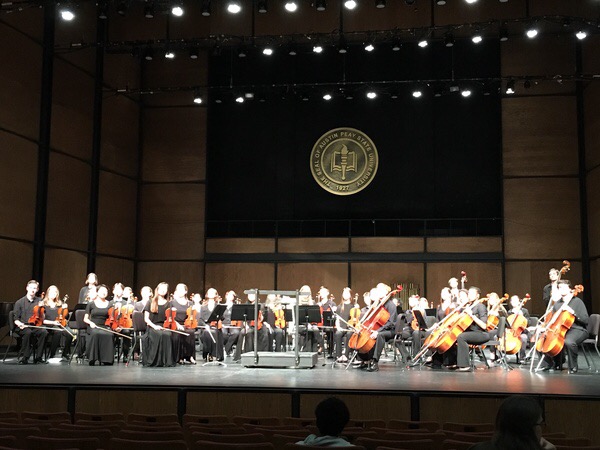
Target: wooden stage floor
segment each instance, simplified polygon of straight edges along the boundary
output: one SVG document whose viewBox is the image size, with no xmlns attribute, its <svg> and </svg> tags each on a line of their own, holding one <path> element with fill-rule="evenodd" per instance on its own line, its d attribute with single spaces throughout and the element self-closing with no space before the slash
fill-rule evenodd
<svg viewBox="0 0 600 450">
<path fill-rule="evenodd" d="M 478 362 L 475 372 L 459 372 L 448 370 L 433 370 L 427 367 L 417 368 L 407 368 L 393 362 L 382 359 L 379 372 L 373 373 L 337 365 L 332 368 L 332 361 L 319 357 L 317 366 L 311 369 L 265 368 L 245 368 L 226 359 L 227 367 L 216 366 L 188 365 L 171 368 L 145 368 L 138 364 L 91 367 L 86 364 L 53 363 L 45 365 L 17 365 L 15 358 L 8 358 L 4 364 L 0 364 L 0 388 L 22 388 L 29 387 L 135 389 L 142 387 L 146 390 L 181 388 L 196 391 L 208 390 L 219 391 L 326 392 L 330 394 L 355 393 L 359 390 L 364 393 L 402 393 L 448 395 L 474 394 L 500 396 L 514 394 L 540 395 L 547 398 L 556 397 L 584 398 L 588 400 L 600 399 L 600 374 L 588 370 L 584 360 L 580 358 L 580 371 L 576 374 L 569 374 L 566 370 L 554 372 L 532 373 L 528 371 L 529 366 L 512 366 L 515 370 L 507 371 L 497 365 L 487 370 L 482 362 Z M 596 366 L 600 368 L 600 361 L 595 360 Z"/>
</svg>

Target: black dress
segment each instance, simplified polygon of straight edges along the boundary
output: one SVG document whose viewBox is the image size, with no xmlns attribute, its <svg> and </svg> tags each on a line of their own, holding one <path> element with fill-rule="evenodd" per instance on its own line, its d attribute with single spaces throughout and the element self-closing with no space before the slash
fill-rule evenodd
<svg viewBox="0 0 600 450">
<path fill-rule="evenodd" d="M 176 334 L 166 330 L 156 330 L 149 325 L 142 339 L 143 356 L 142 357 L 144 366 L 148 366 L 161 367 L 161 366 L 170 367 L 174 366 L 172 342 L 172 336 Z M 162 326 L 165 320 L 165 312 L 169 306 L 169 302 L 162 305 L 158 304 L 158 313 L 153 313 L 149 310 L 151 305 L 149 301 L 143 309 L 144 314 L 148 311 L 150 321 L 155 324 Z"/>
<path fill-rule="evenodd" d="M 63 329 L 55 326 L 51 326 L 48 331 L 51 339 L 50 348 L 50 353 L 49 357 L 51 358 L 55 357 L 56 351 L 60 345 L 61 339 L 64 335 L 65 343 L 63 352 L 63 356 L 67 357 L 70 353 L 73 336 Z M 53 307 L 47 306 L 45 308 L 45 320 L 55 321 L 58 316 L 58 306 Z"/>
<path fill-rule="evenodd" d="M 97 361 L 104 364 L 112 364 L 114 361 L 114 349 L 113 334 L 99 329 L 100 328 L 107 328 L 104 323 L 108 317 L 109 303 L 104 307 L 99 307 L 95 301 L 88 304 L 86 308 L 86 314 L 88 314 L 89 318 L 99 328 L 94 328 L 88 327 L 88 336 L 86 340 L 86 354 L 91 363 Z"/>
<path fill-rule="evenodd" d="M 191 357 L 195 358 L 195 330 L 188 329 L 184 329 L 180 330 L 188 335 L 184 335 L 177 333 L 172 333 L 171 340 L 172 340 L 173 356 L 174 361 L 177 362 L 184 360 L 190 360 Z M 176 311 L 175 319 L 179 325 L 183 325 L 187 316 L 187 308 L 191 306 L 191 302 L 186 303 L 186 305 L 182 305 L 174 300 L 169 303 L 169 307 Z"/>
</svg>

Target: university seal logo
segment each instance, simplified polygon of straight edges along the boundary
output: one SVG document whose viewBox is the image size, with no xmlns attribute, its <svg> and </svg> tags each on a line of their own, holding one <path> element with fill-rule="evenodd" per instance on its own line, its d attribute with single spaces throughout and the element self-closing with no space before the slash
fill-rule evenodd
<svg viewBox="0 0 600 450">
<path fill-rule="evenodd" d="M 336 128 L 327 132 L 320 137 L 312 148 L 310 164 L 312 174 L 317 183 L 325 190 L 336 195 L 349 195 L 357 193 L 366 188 L 373 179 L 377 171 L 378 165 L 378 155 L 376 147 L 372 140 L 364 132 L 351 128 Z"/>
</svg>

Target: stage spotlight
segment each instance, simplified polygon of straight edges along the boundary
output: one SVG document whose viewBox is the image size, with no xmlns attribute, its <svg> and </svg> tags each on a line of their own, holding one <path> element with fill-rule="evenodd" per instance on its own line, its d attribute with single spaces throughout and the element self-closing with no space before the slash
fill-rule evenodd
<svg viewBox="0 0 600 450">
<path fill-rule="evenodd" d="M 376 0 L 375 3 L 376 8 L 381 9 L 386 7 L 386 0 Z"/>
<path fill-rule="evenodd" d="M 203 0 L 201 14 L 205 17 L 209 17 L 211 14 L 211 1 L 209 0 Z"/>
<path fill-rule="evenodd" d="M 501 42 L 505 42 L 508 41 L 508 30 L 506 26 L 507 25 L 502 25 L 499 31 L 499 39 Z"/>
<path fill-rule="evenodd" d="M 108 5 L 105 3 L 101 3 L 99 6 L 99 11 L 98 18 L 104 20 L 106 20 L 108 16 Z"/>
<path fill-rule="evenodd" d="M 465 3 L 472 4 L 477 2 L 477 0 L 476 0 L 464 0 L 467 2 Z"/>
<path fill-rule="evenodd" d="M 154 57 L 154 52 L 153 48 L 149 47 L 147 47 L 143 52 L 143 56 L 145 60 L 150 61 L 152 61 Z"/>
<path fill-rule="evenodd" d="M 347 91 L 349 92 L 345 92 L 344 98 L 347 100 L 353 100 L 354 98 L 353 94 L 351 93 L 353 92 Z"/>
<path fill-rule="evenodd" d="M 418 46 L 422 48 L 424 48 L 428 46 L 428 41 L 424 39 L 418 42 Z"/>
<path fill-rule="evenodd" d="M 537 27 L 532 25 L 526 30 L 526 34 L 528 38 L 532 39 L 534 38 L 538 35 L 538 31 Z"/>
<path fill-rule="evenodd" d="M 352 10 L 357 7 L 357 2 L 354 0 L 345 0 L 344 5 L 347 9 Z"/>
<path fill-rule="evenodd" d="M 324 100 L 328 101 L 332 99 L 332 95 L 328 93 L 326 94 L 324 94 L 323 97 Z"/>
<path fill-rule="evenodd" d="M 398 99 L 399 97 L 399 96 L 398 92 L 394 91 L 390 94 L 390 97 L 393 99 Z"/>
<path fill-rule="evenodd" d="M 193 102 L 196 104 L 202 104 L 203 101 L 201 96 L 199 92 L 196 92 L 194 95 Z"/>
<path fill-rule="evenodd" d="M 181 17 L 184 13 L 184 12 L 183 8 L 179 5 L 176 5 L 172 7 L 171 11 L 172 15 L 176 16 L 177 17 Z"/>
<path fill-rule="evenodd" d="M 483 38 L 481 34 L 477 33 L 478 34 L 473 35 L 471 39 L 473 43 L 478 44 L 482 42 Z"/>
<path fill-rule="evenodd" d="M 302 94 L 301 97 L 302 101 L 308 101 L 309 99 L 309 95 L 306 93 Z"/>
<path fill-rule="evenodd" d="M 505 94 L 510 95 L 514 94 L 515 92 L 514 87 L 515 89 L 515 84 L 514 80 L 510 80 L 509 82 L 508 80 L 506 87 Z"/>
<path fill-rule="evenodd" d="M 285 4 L 285 9 L 289 12 L 294 12 L 297 10 L 298 6 L 298 5 L 295 1 L 291 0 L 288 0 Z"/>
<path fill-rule="evenodd" d="M 422 95 L 422 91 L 418 90 L 414 90 L 412 93 L 412 96 L 415 98 L 420 98 Z"/>
<path fill-rule="evenodd" d="M 436 0 L 436 4 L 439 6 L 443 6 L 447 4 L 446 0 Z"/>
<path fill-rule="evenodd" d="M 401 44 L 399 40 L 395 40 L 393 44 L 392 45 L 392 51 L 396 52 L 401 50 Z"/>
<path fill-rule="evenodd" d="M 449 48 L 453 47 L 455 42 L 452 34 L 447 34 L 445 37 L 444 42 L 446 47 Z"/>
<path fill-rule="evenodd" d="M 259 0 L 257 4 L 257 8 L 259 13 L 264 14 L 268 12 L 267 0 Z"/>
<path fill-rule="evenodd" d="M 164 57 L 167 59 L 173 59 L 175 58 L 175 54 L 173 50 L 169 49 L 168 48 L 165 52 Z"/>
<path fill-rule="evenodd" d="M 338 53 L 342 54 L 346 54 L 348 51 L 348 46 L 345 40 L 345 39 L 341 40 L 338 46 Z"/>
<path fill-rule="evenodd" d="M 367 95 L 367 98 L 371 99 L 375 99 L 377 96 L 376 92 L 372 91 L 368 91 L 370 92 L 367 92 L 366 97 Z"/>
<path fill-rule="evenodd" d="M 465 89 L 461 91 L 461 95 L 466 98 L 472 95 L 472 91 L 468 89 Z"/>
<path fill-rule="evenodd" d="M 238 57 L 241 58 L 245 58 L 247 56 L 247 52 L 245 48 L 244 47 L 240 47 L 238 50 Z"/>
<path fill-rule="evenodd" d="M 578 40 L 582 40 L 586 38 L 587 37 L 587 33 L 585 31 L 581 30 L 580 30 L 574 35 L 576 36 Z"/>
<path fill-rule="evenodd" d="M 190 48 L 189 55 L 190 59 L 198 59 L 199 55 L 199 52 L 197 48 L 192 48 L 191 50 Z"/>
<path fill-rule="evenodd" d="M 67 21 L 72 21 L 75 17 L 75 15 L 70 7 L 66 6 L 60 10 L 60 13 L 62 20 Z"/>
<path fill-rule="evenodd" d="M 326 1 L 324 0 L 316 0 L 315 4 L 316 10 L 321 12 L 326 10 Z"/>
<path fill-rule="evenodd" d="M 289 48 L 288 53 L 290 56 L 296 56 L 297 54 L 297 49 L 295 45 L 294 44 L 290 44 Z"/>
<path fill-rule="evenodd" d="M 154 18 L 155 13 L 154 6 L 153 4 L 147 4 L 144 8 L 144 17 L 150 19 Z"/>
<path fill-rule="evenodd" d="M 315 44 L 313 47 L 313 52 L 318 54 L 323 52 L 323 47 L 319 44 Z"/>
<path fill-rule="evenodd" d="M 235 100 L 236 102 L 242 104 L 240 103 L 244 103 L 244 101 L 245 101 L 243 96 L 239 95 L 238 95 Z"/>
<path fill-rule="evenodd" d="M 405 4 L 409 6 L 411 6 L 415 4 L 415 0 L 405 0 Z"/>
<path fill-rule="evenodd" d="M 369 43 L 364 47 L 365 51 L 370 52 L 372 52 L 375 48 L 373 44 L 371 43 Z"/>
<path fill-rule="evenodd" d="M 240 0 L 230 0 L 227 6 L 227 10 L 229 13 L 236 14 L 240 12 L 241 10 L 241 5 L 239 1 Z"/>
<path fill-rule="evenodd" d="M 271 56 L 273 53 L 273 49 L 270 47 L 265 47 L 262 52 L 263 54 L 267 56 Z"/>
<path fill-rule="evenodd" d="M 120 1 L 118 4 L 117 9 L 117 13 L 122 16 L 125 16 L 127 12 L 128 6 L 126 2 L 124 1 Z"/>
</svg>

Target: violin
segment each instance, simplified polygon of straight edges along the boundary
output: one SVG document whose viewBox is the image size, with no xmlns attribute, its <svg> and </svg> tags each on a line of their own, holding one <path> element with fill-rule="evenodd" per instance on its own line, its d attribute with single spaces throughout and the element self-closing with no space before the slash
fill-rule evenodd
<svg viewBox="0 0 600 450">
<path fill-rule="evenodd" d="M 167 308 L 165 311 L 165 315 L 166 319 L 163 325 L 164 329 L 177 330 L 177 323 L 175 319 L 177 310 L 173 308 Z"/>
<path fill-rule="evenodd" d="M 65 295 L 62 300 L 62 304 L 58 309 L 57 313 L 57 317 L 56 319 L 62 327 L 68 326 L 67 325 L 69 312 L 67 302 L 70 296 L 66 295 Z"/>
<path fill-rule="evenodd" d="M 118 321 L 119 327 L 124 328 L 132 328 L 133 326 L 132 320 L 132 316 L 134 309 L 132 304 L 121 306 L 119 319 Z"/>
<path fill-rule="evenodd" d="M 33 307 L 33 312 L 31 316 L 28 320 L 28 324 L 31 325 L 38 327 L 42 327 L 45 315 L 45 307 L 41 305 L 37 305 Z"/>
<path fill-rule="evenodd" d="M 361 353 L 368 353 L 375 345 L 376 339 L 371 338 L 371 333 L 377 330 L 386 324 L 390 317 L 390 314 L 384 307 L 388 300 L 395 294 L 402 291 L 402 286 L 398 285 L 396 289 L 391 291 L 380 301 L 373 303 L 366 312 L 363 321 L 356 327 L 360 329 L 353 334 L 348 342 L 349 348 L 353 349 Z"/>
<path fill-rule="evenodd" d="M 108 310 L 108 316 L 105 322 L 105 325 L 110 328 L 110 329 L 115 330 L 120 327 L 119 326 L 120 307 L 111 306 Z"/>
<path fill-rule="evenodd" d="M 348 325 L 355 327 L 358 325 L 361 313 L 361 309 L 356 302 L 353 307 L 350 309 L 349 316 Z"/>
<path fill-rule="evenodd" d="M 571 312 L 566 309 L 569 303 L 564 303 L 562 307 L 551 315 L 546 323 L 546 330 L 541 334 L 536 343 L 536 350 L 552 357 L 558 355 L 564 346 L 564 339 L 567 332 L 571 327 L 575 321 L 575 317 Z M 573 290 L 573 298 L 585 289 L 580 285 L 576 285 Z"/>
<path fill-rule="evenodd" d="M 285 329 L 286 325 L 285 317 L 285 313 L 283 309 L 282 308 L 274 311 L 275 319 L 275 327 L 282 329 Z"/>
<path fill-rule="evenodd" d="M 186 309 L 187 316 L 184 322 L 184 326 L 185 328 L 196 329 L 198 326 L 197 314 L 197 310 L 190 306 Z"/>
</svg>

